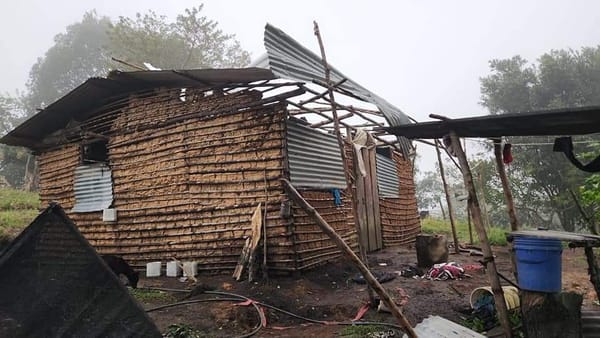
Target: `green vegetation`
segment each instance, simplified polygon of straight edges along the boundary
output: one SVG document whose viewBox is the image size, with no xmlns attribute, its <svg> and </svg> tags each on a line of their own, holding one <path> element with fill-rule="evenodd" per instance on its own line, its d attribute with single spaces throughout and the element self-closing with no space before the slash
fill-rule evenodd
<svg viewBox="0 0 600 338">
<path fill-rule="evenodd" d="M 203 333 L 187 324 L 170 324 L 167 329 L 163 336 L 167 338 L 200 338 L 207 337 Z"/>
<path fill-rule="evenodd" d="M 140 289 L 130 289 L 131 294 L 140 302 L 151 302 L 155 303 L 158 302 L 163 303 L 167 303 L 173 301 L 175 301 L 175 297 L 171 294 L 163 291 L 158 290 Z"/>
<path fill-rule="evenodd" d="M 26 227 L 38 214 L 40 205 L 38 194 L 33 192 L 28 192 L 7 188 L 0 188 L 0 249 L 4 246 L 20 233 L 22 229 Z"/>
<path fill-rule="evenodd" d="M 421 223 L 423 233 L 436 233 L 448 235 L 449 242 L 452 240 L 452 235 L 450 221 L 431 218 L 424 218 Z M 491 245 L 499 245 L 503 246 L 507 244 L 506 235 L 509 229 L 497 227 L 491 227 L 486 229 L 489 241 Z M 469 239 L 468 224 L 459 220 L 456 224 L 457 230 L 457 235 L 460 242 L 468 243 Z M 472 224 L 473 240 L 474 244 L 480 243 L 479 242 L 478 236 Z"/>
<path fill-rule="evenodd" d="M 346 326 L 340 333 L 341 337 L 357 338 L 366 337 L 399 337 L 400 333 L 392 328 L 380 325 L 354 325 L 350 326 Z"/>
</svg>

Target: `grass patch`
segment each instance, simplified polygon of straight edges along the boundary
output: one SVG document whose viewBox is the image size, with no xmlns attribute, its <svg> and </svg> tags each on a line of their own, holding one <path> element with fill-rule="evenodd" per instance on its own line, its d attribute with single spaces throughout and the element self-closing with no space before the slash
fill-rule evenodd
<svg viewBox="0 0 600 338">
<path fill-rule="evenodd" d="M 354 338 L 371 337 L 400 337 L 400 332 L 389 327 L 384 326 L 380 325 L 353 325 L 351 326 L 346 326 L 340 333 L 340 337 Z"/>
<path fill-rule="evenodd" d="M 166 303 L 171 302 L 176 300 L 172 294 L 162 291 L 158 290 L 140 289 L 129 289 L 132 295 L 140 302 L 146 303 L 150 302 L 155 303 Z"/>
<path fill-rule="evenodd" d="M 438 233 L 447 235 L 449 240 L 452 241 L 452 234 L 450 222 L 449 220 L 443 220 L 431 218 L 424 218 L 421 223 L 423 233 Z M 491 227 L 486 229 L 489 241 L 491 245 L 497 245 L 504 246 L 507 244 L 506 233 L 511 230 L 498 227 Z M 457 235 L 460 242 L 468 243 L 469 241 L 468 223 L 459 221 L 456 224 Z M 474 244 L 478 244 L 479 240 L 473 224 L 472 226 L 473 238 Z"/>
<path fill-rule="evenodd" d="M 19 190 L 7 188 L 0 188 L 0 211 L 33 209 L 38 210 L 40 207 L 39 195 L 35 192 L 30 192 Z"/>
</svg>

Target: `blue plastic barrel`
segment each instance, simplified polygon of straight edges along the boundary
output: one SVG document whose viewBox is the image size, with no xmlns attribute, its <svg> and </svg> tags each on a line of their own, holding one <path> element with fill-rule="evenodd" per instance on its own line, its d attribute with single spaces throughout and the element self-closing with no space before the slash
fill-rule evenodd
<svg viewBox="0 0 600 338">
<path fill-rule="evenodd" d="M 551 293 L 561 291 L 561 260 L 562 248 L 560 240 L 529 237 L 516 237 L 514 240 L 514 249 L 517 262 L 518 282 L 520 288 L 525 290 Z"/>
</svg>

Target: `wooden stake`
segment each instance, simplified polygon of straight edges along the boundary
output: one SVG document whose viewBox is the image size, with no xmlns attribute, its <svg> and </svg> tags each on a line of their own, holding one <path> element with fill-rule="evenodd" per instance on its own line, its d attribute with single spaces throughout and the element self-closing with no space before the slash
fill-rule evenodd
<svg viewBox="0 0 600 338">
<path fill-rule="evenodd" d="M 471 211 L 474 223 L 480 242 L 484 256 L 483 260 L 486 264 L 489 281 L 491 286 L 495 301 L 495 305 L 499 321 L 506 337 L 510 338 L 512 335 L 507 308 L 503 292 L 497 272 L 496 266 L 491 248 L 488 239 L 485 227 L 483 224 L 481 211 L 476 193 L 475 186 L 473 182 L 473 177 L 468 162 L 461 145 L 458 137 L 454 131 L 450 133 L 452 145 L 457 156 L 461 167 L 465 185 L 468 191 L 471 202 Z"/>
<path fill-rule="evenodd" d="M 397 319 L 406 332 L 411 337 L 417 337 L 411 325 L 394 301 L 372 274 L 368 268 L 341 237 L 336 232 L 304 198 L 299 193 L 288 180 L 282 179 L 284 187 L 289 197 L 300 207 L 305 211 L 308 216 L 312 218 L 315 222 L 331 239 L 346 256 L 359 270 L 367 282 L 379 296 L 383 302 Z"/>
<path fill-rule="evenodd" d="M 334 98 L 333 89 L 330 77 L 330 69 L 326 57 L 324 46 L 317 21 L 314 21 L 314 34 L 316 35 L 319 45 L 325 74 L 325 78 L 328 90 L 329 98 L 331 105 L 331 110 L 334 124 L 334 128 L 339 147 L 347 185 L 347 192 L 352 195 L 353 205 L 353 212 L 355 227 L 358 238 L 358 244 L 360 256 L 364 264 L 368 266 L 368 259 L 365 247 L 361 244 L 362 232 L 356 216 L 355 202 L 354 185 L 353 178 L 349 170 L 349 166 L 346 157 L 345 147 L 340 130 L 340 123 L 337 111 L 337 105 Z M 371 304 L 374 304 L 375 298 L 372 290 L 368 287 L 368 293 Z"/>
<path fill-rule="evenodd" d="M 264 183 L 265 203 L 263 217 L 263 270 L 262 268 L 263 274 L 263 278 L 268 280 L 268 275 L 267 254 L 268 254 L 267 249 L 267 244 L 268 240 L 267 235 L 267 222 L 268 192 L 267 171 L 265 167 L 264 174 Z"/>
<path fill-rule="evenodd" d="M 502 186 L 507 207 L 512 231 L 517 231 L 519 227 L 511 191 L 509 185 L 508 179 L 502 158 L 501 139 L 494 139 L 494 151 L 496 163 L 498 174 L 501 180 Z"/>
<path fill-rule="evenodd" d="M 454 214 L 451 197 L 449 191 L 444 172 L 444 167 L 442 162 L 441 155 L 439 148 L 439 143 L 436 139 L 435 145 L 439 167 L 441 177 L 447 202 L 448 212 L 450 220 L 454 244 L 454 250 L 456 254 L 460 254 L 459 243 L 456 230 Z"/>
</svg>

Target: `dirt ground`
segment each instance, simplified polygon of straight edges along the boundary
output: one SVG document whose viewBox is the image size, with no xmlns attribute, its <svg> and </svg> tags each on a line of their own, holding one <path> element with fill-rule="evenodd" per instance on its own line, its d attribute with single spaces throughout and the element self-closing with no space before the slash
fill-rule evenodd
<svg viewBox="0 0 600 338">
<path fill-rule="evenodd" d="M 357 271 L 342 259 L 317 268 L 298 276 L 284 276 L 272 277 L 267 281 L 260 280 L 254 283 L 234 281 L 230 275 L 200 275 L 198 280 L 219 290 L 235 293 L 309 318 L 326 321 L 350 321 L 368 299 L 366 287 L 353 281 L 352 277 L 357 276 Z M 403 311 L 413 326 L 430 315 L 438 315 L 450 320 L 460 323 L 470 311 L 469 298 L 471 291 L 480 286 L 487 286 L 487 276 L 483 270 L 467 271 L 471 277 L 460 280 L 434 281 L 399 276 L 382 285 L 396 295 L 400 287 L 409 296 L 407 304 L 403 306 Z M 204 332 L 209 336 L 231 337 L 250 332 L 258 322 L 256 311 L 250 306 L 240 306 L 231 301 L 210 302 L 175 307 L 149 313 L 163 333 L 170 324 L 185 323 Z M 256 337 L 336 337 L 343 330 L 344 326 L 312 324 L 266 309 L 267 328 L 260 331 Z M 594 307 L 595 293 L 587 275 L 587 263 L 582 249 L 563 249 L 563 289 L 584 294 L 584 308 Z M 386 249 L 369 255 L 370 270 L 393 273 L 403 270 L 407 265 L 416 265 L 416 255 L 413 247 Z M 190 288 L 190 284 L 174 278 L 142 278 L 138 287 L 158 287 L 180 289 Z M 494 251 L 498 268 L 503 275 L 513 279 L 507 247 L 495 247 Z M 160 299 L 149 299 L 142 304 L 146 309 L 181 299 L 187 294 L 173 292 Z M 395 323 L 394 317 L 387 313 L 380 313 L 370 309 L 362 320 Z M 451 254 L 449 260 L 460 264 L 477 266 L 481 257 L 464 254 L 459 255 Z M 214 295 L 201 295 L 189 299 L 215 298 Z"/>
</svg>

